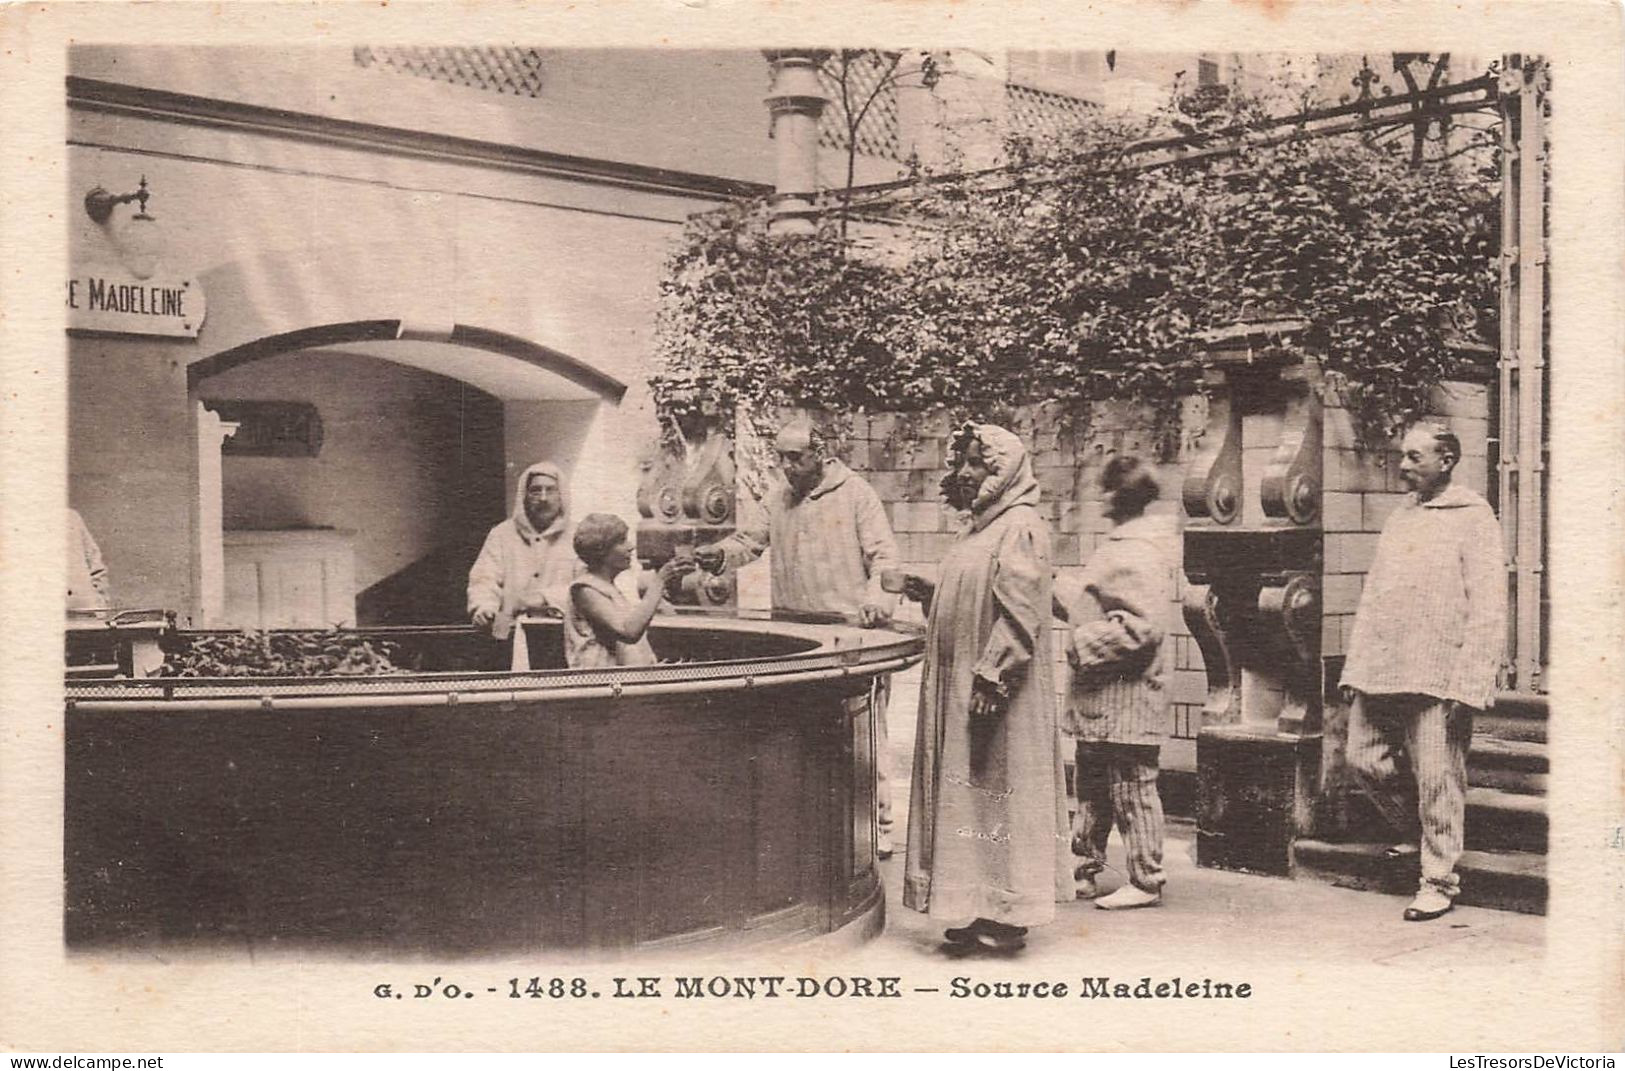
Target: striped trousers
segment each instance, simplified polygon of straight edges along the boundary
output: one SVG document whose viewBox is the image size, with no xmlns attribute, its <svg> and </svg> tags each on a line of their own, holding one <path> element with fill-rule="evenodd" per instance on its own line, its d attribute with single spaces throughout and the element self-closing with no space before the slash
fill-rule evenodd
<svg viewBox="0 0 1625 1071">
<path fill-rule="evenodd" d="M 875 742 L 873 758 L 876 786 L 875 799 L 877 823 L 880 833 L 889 835 L 894 827 L 890 770 L 889 731 L 887 717 L 891 692 L 891 675 L 876 675 L 871 686 L 871 700 L 875 733 Z"/>
<path fill-rule="evenodd" d="M 1105 867 L 1107 843 L 1114 821 L 1126 843 L 1129 882 L 1148 892 L 1159 892 L 1165 881 L 1162 863 L 1164 828 L 1164 816 L 1158 788 L 1159 746 L 1079 741 L 1076 752 L 1075 785 L 1078 807 L 1073 826 L 1073 853 L 1081 857 L 1080 872 L 1092 876 Z"/>
<path fill-rule="evenodd" d="M 1358 786 L 1394 830 L 1408 839 L 1420 832 L 1422 884 L 1453 898 L 1460 892 L 1456 868 L 1464 849 L 1467 758 L 1472 736 L 1473 709 L 1464 705 L 1418 695 L 1370 695 L 1357 692 L 1350 712 L 1347 747 L 1347 764 Z M 1414 798 L 1399 765 L 1402 752 L 1415 790 Z"/>
</svg>

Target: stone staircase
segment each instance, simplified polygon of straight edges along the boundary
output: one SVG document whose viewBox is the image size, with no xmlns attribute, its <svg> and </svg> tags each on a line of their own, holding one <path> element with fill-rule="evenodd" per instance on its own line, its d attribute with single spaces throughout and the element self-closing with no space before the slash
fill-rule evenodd
<svg viewBox="0 0 1625 1071">
<path fill-rule="evenodd" d="M 1491 710 L 1476 718 L 1468 772 L 1466 851 L 1461 862 L 1462 890 L 1458 903 L 1544 915 L 1547 898 L 1546 858 L 1547 838 L 1546 786 L 1549 773 L 1546 740 L 1548 705 L 1545 695 L 1504 692 Z M 1416 861 L 1394 862 L 1383 856 L 1388 843 L 1319 841 L 1304 839 L 1294 843 L 1294 869 L 1302 876 L 1318 877 L 1343 886 L 1403 894 L 1414 890 L 1419 876 Z"/>
</svg>

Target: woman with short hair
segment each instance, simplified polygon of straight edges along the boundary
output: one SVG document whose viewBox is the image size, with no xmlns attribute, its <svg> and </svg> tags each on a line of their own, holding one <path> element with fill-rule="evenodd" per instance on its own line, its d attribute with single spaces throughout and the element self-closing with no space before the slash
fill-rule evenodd
<svg viewBox="0 0 1625 1071">
<path fill-rule="evenodd" d="M 613 584 L 616 577 L 630 566 L 633 554 L 628 526 L 620 517 L 596 512 L 587 516 L 576 527 L 572 545 L 588 571 L 571 582 L 565 620 L 566 664 L 571 668 L 598 668 L 650 665 L 658 661 L 645 633 L 658 608 L 669 580 L 695 568 L 692 560 L 674 557 L 663 565 L 635 605 Z"/>
</svg>

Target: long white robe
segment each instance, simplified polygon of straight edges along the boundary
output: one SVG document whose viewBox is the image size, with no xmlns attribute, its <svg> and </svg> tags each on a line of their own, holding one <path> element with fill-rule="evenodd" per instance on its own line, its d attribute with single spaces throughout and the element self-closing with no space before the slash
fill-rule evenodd
<svg viewBox="0 0 1625 1071">
<path fill-rule="evenodd" d="M 1050 538 L 1037 508 L 1038 488 L 1018 441 L 1004 450 L 1001 492 L 975 514 L 971 530 L 945 557 L 929 617 L 912 790 L 903 903 L 908 907 L 951 922 L 978 917 L 1013 925 L 1037 925 L 1053 920 L 1056 902 L 1073 899 L 1061 745 L 1057 727 L 1050 640 L 1051 590 Z M 1001 714 L 976 721 L 969 716 L 973 675 L 1007 687 L 1010 696 Z"/>
</svg>

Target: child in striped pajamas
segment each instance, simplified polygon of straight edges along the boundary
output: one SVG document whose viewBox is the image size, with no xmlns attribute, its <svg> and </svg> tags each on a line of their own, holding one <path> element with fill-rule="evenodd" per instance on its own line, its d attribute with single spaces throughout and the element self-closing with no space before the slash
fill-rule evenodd
<svg viewBox="0 0 1625 1071">
<path fill-rule="evenodd" d="M 1073 852 L 1082 858 L 1076 869 L 1077 895 L 1107 910 L 1153 906 L 1161 901 L 1164 822 L 1158 787 L 1160 745 L 1166 730 L 1168 708 L 1165 616 L 1174 596 L 1169 534 L 1156 518 L 1143 516 L 1147 506 L 1159 496 L 1159 488 L 1149 468 L 1137 458 L 1123 456 L 1107 462 L 1100 481 L 1108 516 L 1115 524 L 1080 576 L 1081 596 L 1063 601 L 1071 627 L 1066 648 L 1074 676 L 1063 728 L 1077 740 L 1076 775 L 1077 813 L 1073 828 Z M 1099 898 L 1098 875 L 1105 866 L 1107 842 L 1114 820 L 1126 840 L 1129 881 L 1111 894 Z"/>
<path fill-rule="evenodd" d="M 1474 713 L 1492 702 L 1504 646 L 1506 579 L 1500 527 L 1483 497 L 1450 481 L 1462 449 L 1456 436 L 1438 425 L 1419 424 L 1403 440 L 1399 474 L 1413 494 L 1385 523 L 1362 593 L 1341 682 L 1351 704 L 1346 757 L 1352 776 L 1389 824 L 1404 835 L 1420 828 L 1420 845 L 1396 844 L 1393 854 L 1421 851 L 1421 889 L 1403 916 L 1412 922 L 1436 918 L 1451 909 L 1460 886 L 1456 867 L 1464 848 L 1467 759 Z M 1414 775 L 1418 798 L 1409 801 L 1400 783 L 1401 755 Z"/>
</svg>

